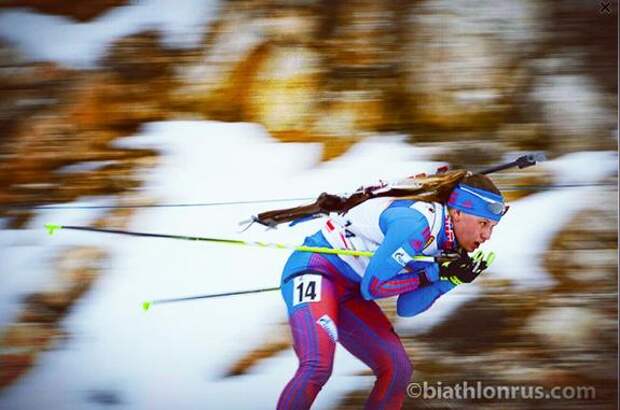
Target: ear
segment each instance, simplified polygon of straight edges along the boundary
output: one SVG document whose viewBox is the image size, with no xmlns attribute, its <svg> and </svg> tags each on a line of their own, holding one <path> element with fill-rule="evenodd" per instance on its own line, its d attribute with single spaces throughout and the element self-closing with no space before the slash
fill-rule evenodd
<svg viewBox="0 0 620 410">
<path fill-rule="evenodd" d="M 462 216 L 462 212 L 459 210 L 454 208 L 450 210 L 450 214 L 452 218 L 453 222 L 458 222 L 460 221 Z"/>
</svg>

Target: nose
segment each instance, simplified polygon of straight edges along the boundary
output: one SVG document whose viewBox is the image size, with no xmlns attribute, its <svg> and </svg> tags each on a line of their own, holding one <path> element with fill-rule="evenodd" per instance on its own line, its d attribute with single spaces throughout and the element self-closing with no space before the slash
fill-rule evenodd
<svg viewBox="0 0 620 410">
<path fill-rule="evenodd" d="M 481 232 L 480 236 L 483 242 L 489 239 L 491 235 L 491 230 L 489 229 L 483 229 Z"/>
</svg>

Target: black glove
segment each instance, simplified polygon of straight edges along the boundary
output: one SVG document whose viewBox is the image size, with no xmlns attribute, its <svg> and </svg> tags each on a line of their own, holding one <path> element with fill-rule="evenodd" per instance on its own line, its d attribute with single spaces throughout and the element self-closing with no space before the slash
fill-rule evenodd
<svg viewBox="0 0 620 410">
<path fill-rule="evenodd" d="M 470 283 L 480 275 L 493 262 L 495 255 L 492 251 L 485 255 L 480 249 L 474 253 L 473 258 L 466 253 L 463 253 L 460 258 L 454 261 L 445 263 L 440 266 L 440 279 L 449 281 L 455 285 L 459 285 L 463 283 Z"/>
</svg>

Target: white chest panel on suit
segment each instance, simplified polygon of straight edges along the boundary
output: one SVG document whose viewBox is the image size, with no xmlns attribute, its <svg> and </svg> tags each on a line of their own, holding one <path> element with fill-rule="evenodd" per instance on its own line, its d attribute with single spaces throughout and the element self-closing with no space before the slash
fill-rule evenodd
<svg viewBox="0 0 620 410">
<path fill-rule="evenodd" d="M 333 248 L 366 251 L 374 252 L 383 243 L 384 235 L 380 228 L 379 221 L 381 215 L 386 208 L 396 200 L 392 198 L 375 198 L 367 201 L 351 209 L 347 214 L 330 216 L 321 230 L 322 234 Z M 440 203 L 419 201 L 414 203 L 409 207 L 417 210 L 426 218 L 432 238 L 422 252 L 425 255 L 432 256 L 438 253 L 437 238 L 442 226 L 444 212 L 443 207 Z M 338 257 L 348 264 L 362 278 L 370 261 L 369 257 L 338 255 Z"/>
</svg>

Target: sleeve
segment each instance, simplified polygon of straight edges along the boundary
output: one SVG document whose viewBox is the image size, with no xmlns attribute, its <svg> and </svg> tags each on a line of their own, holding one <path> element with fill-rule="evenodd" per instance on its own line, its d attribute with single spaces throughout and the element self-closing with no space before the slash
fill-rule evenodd
<svg viewBox="0 0 620 410">
<path fill-rule="evenodd" d="M 397 301 L 397 314 L 402 317 L 409 317 L 414 316 L 427 310 L 439 297 L 453 289 L 456 286 L 446 280 L 439 280 L 431 283 L 429 286 L 417 289 L 400 295 Z"/>
<path fill-rule="evenodd" d="M 429 227 L 426 218 L 417 210 L 407 207 L 398 207 L 385 209 L 380 218 L 380 226 L 385 236 L 383 241 L 371 259 L 362 279 L 360 288 L 363 297 L 368 300 L 398 295 L 415 290 L 428 281 L 438 281 L 438 267 L 436 263 L 422 263 L 413 261 L 413 257 L 420 254 L 428 238 L 425 238 L 424 232 L 429 232 Z"/>
</svg>

